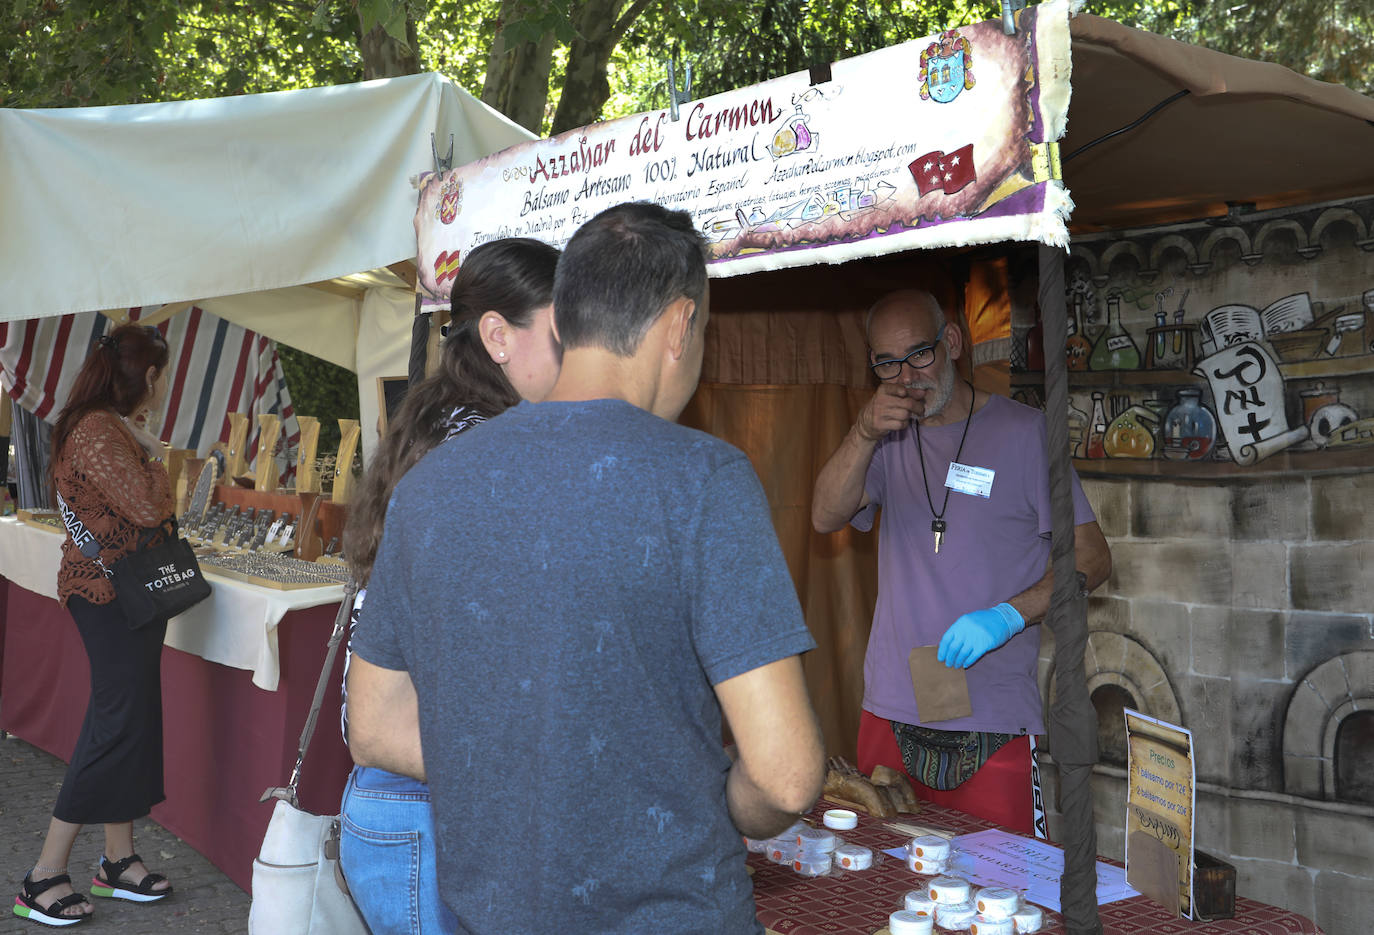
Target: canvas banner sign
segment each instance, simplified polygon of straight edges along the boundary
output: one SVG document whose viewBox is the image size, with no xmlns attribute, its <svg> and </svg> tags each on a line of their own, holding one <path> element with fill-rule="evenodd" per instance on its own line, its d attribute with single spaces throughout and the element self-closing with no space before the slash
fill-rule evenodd
<svg viewBox="0 0 1374 935">
<path fill-rule="evenodd" d="M 1195 812 L 1195 777 L 1191 731 L 1125 708 L 1129 764 L 1126 825 L 1126 877 L 1131 886 L 1177 915 L 1192 918 Z"/>
<path fill-rule="evenodd" d="M 833 64 L 831 80 L 813 85 L 805 72 L 681 105 L 676 122 L 666 110 L 619 119 L 513 147 L 456 169 L 422 176 L 416 221 L 421 297 L 428 306 L 446 304 L 452 279 L 468 250 L 493 239 L 521 236 L 562 246 L 580 225 L 603 209 L 625 201 L 648 200 L 689 212 L 709 243 L 714 277 L 917 249 L 1011 240 L 1067 244 L 1065 217 L 1071 203 L 1060 179 L 1057 142 L 1063 132 L 1069 96 L 1068 2 L 1055 0 L 1019 12 L 1016 35 L 1005 35 L 999 18 Z"/>
</svg>

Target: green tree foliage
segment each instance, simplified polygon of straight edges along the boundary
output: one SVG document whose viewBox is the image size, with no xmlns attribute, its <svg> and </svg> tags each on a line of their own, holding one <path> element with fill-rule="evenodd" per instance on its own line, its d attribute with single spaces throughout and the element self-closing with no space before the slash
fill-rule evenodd
<svg viewBox="0 0 1374 935">
<path fill-rule="evenodd" d="M 851 57 L 990 17 L 990 6 L 957 0 L 834 0 L 824 3 L 807 0 L 698 0 L 690 4 L 665 4 L 646 11 L 626 37 L 621 51 L 612 62 L 610 108 L 618 114 L 668 106 L 666 61 L 673 60 L 679 76 L 688 62 L 694 67 L 692 96 L 703 97 Z"/>
<path fill-rule="evenodd" d="M 1366 94 L 1374 94 L 1374 4 L 1368 0 L 1291 0 L 1287 2 L 1254 2 L 1220 3 L 1207 0 L 1163 0 L 1157 4 L 1137 1 L 1116 16 L 1122 22 L 1241 57 L 1276 63 L 1319 80 L 1341 84 Z"/>
<path fill-rule="evenodd" d="M 537 131 L 557 131 L 667 103 L 665 62 L 693 63 L 697 96 L 737 87 L 996 15 L 996 2 L 968 0 L 8 0 L 0 6 L 0 104 L 17 107 L 71 106 L 185 99 L 344 83 L 373 75 L 440 70 Z M 1374 94 L 1374 4 L 1366 0 L 1299 0 L 1221 4 L 1211 0 L 1091 0 L 1084 9 L 1132 25 L 1235 54 L 1279 63 L 1305 74 Z M 391 40 L 381 50 L 368 36 Z"/>
<path fill-rule="evenodd" d="M 337 419 L 358 419 L 360 407 L 357 376 L 346 369 L 296 349 L 279 345 L 278 350 L 281 363 L 296 414 L 314 416 L 321 420 L 318 450 L 322 454 L 336 450 L 341 440 Z"/>
<path fill-rule="evenodd" d="M 269 2 L 265 0 L 8 0 L 0 8 L 0 103 L 12 107 L 63 107 L 189 99 L 280 90 L 358 81 L 363 75 L 358 19 L 342 4 L 336 9 L 304 2 Z"/>
<path fill-rule="evenodd" d="M 481 18 L 480 36 L 490 49 L 484 99 L 534 129 L 555 133 L 600 120 L 667 105 L 666 62 L 694 64 L 694 96 L 713 94 L 998 15 L 998 3 L 969 0 L 503 0 L 434 0 L 421 26 L 421 45 L 435 22 Z M 1091 0 L 1084 9 L 1126 24 L 1240 56 L 1275 62 L 1307 75 L 1374 94 L 1374 4 L 1366 0 L 1293 0 L 1282 4 L 1246 2 L 1232 6 L 1204 0 Z M 522 94 L 491 93 L 492 70 L 500 66 L 519 76 Z M 532 116 L 543 104 L 544 120 L 538 125 Z"/>
</svg>

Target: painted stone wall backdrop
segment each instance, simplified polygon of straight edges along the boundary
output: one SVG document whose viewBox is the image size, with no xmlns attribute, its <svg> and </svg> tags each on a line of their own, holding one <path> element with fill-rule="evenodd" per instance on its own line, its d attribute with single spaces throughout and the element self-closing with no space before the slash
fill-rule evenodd
<svg viewBox="0 0 1374 935">
<path fill-rule="evenodd" d="M 1369 721 L 1374 714 L 1374 502 L 1374 473 L 1217 482 L 1085 478 L 1084 485 L 1114 552 L 1114 575 L 1089 601 L 1090 642 L 1085 664 L 1100 722 L 1103 757 L 1094 778 L 1100 852 L 1123 858 L 1125 797 L 1123 704 L 1189 728 L 1195 733 L 1198 788 L 1198 847 L 1237 865 L 1239 893 L 1309 915 L 1331 935 L 1366 935 L 1374 914 L 1374 793 L 1369 784 L 1374 762 Z M 1046 632 L 1041 661 L 1043 690 L 1052 693 L 1052 636 Z"/>
<path fill-rule="evenodd" d="M 1132 707 L 1194 731 L 1198 786 L 1196 846 L 1237 866 L 1239 893 L 1311 916 L 1330 935 L 1367 935 L 1374 927 L 1374 529 L 1374 199 L 1258 213 L 1239 208 L 1224 219 L 1076 238 L 1067 269 L 1073 330 L 1068 346 L 1074 462 L 1113 549 L 1114 575 L 1089 601 L 1088 686 L 1098 712 L 1101 756 L 1094 778 L 1100 851 L 1120 859 L 1124 855 L 1125 753 L 1122 707 Z M 1034 309 L 1013 307 L 1013 394 L 1039 406 L 1042 381 Z M 1047 632 L 1041 659 L 1042 690 L 1053 694 L 1052 638 Z"/>
<path fill-rule="evenodd" d="M 1077 237 L 1066 265 L 1071 336 L 1066 347 L 1071 374 L 1070 427 L 1080 471 L 1103 473 L 1211 477 L 1260 466 L 1273 470 L 1340 470 L 1367 466 L 1374 450 L 1374 198 L 1298 209 L 1233 215 L 1211 221 Z M 1012 359 L 1014 396 L 1039 405 L 1043 348 L 1034 309 L 1014 309 Z"/>
</svg>

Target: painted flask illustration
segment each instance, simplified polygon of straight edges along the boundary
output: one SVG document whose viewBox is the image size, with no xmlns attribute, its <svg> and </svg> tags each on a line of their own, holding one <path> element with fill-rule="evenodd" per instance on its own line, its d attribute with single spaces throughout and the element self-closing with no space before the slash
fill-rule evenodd
<svg viewBox="0 0 1374 935">
<path fill-rule="evenodd" d="M 1209 454 L 1216 440 L 1217 426 L 1215 417 L 1201 402 L 1201 390 L 1196 388 L 1185 388 L 1178 391 L 1176 403 L 1165 417 L 1163 434 L 1164 440 L 1164 458 L 1171 460 L 1201 460 Z"/>
<path fill-rule="evenodd" d="M 1104 440 L 1104 449 L 1109 458 L 1149 459 L 1154 455 L 1156 445 L 1154 432 L 1158 425 L 1157 416 L 1144 406 L 1132 405 L 1122 412 L 1109 424 Z"/>
<path fill-rule="evenodd" d="M 797 110 L 774 135 L 769 148 L 772 155 L 776 158 L 807 150 L 812 146 L 814 139 L 807 122 L 809 118 L 798 106 Z"/>
<path fill-rule="evenodd" d="M 1120 296 L 1114 295 L 1108 299 L 1108 322 L 1106 328 L 1098 337 L 1095 343 L 1088 363 L 1089 369 L 1094 371 L 1117 370 L 1135 370 L 1141 367 L 1141 358 L 1139 350 L 1120 319 Z"/>
</svg>

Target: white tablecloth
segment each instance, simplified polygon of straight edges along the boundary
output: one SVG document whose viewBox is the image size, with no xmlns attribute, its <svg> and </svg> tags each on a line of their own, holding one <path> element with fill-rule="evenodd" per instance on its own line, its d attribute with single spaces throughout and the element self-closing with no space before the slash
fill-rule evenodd
<svg viewBox="0 0 1374 935">
<path fill-rule="evenodd" d="M 276 626 L 289 611 L 342 601 L 344 589 L 339 585 L 283 591 L 212 577 L 212 597 L 169 622 L 165 644 L 226 666 L 251 671 L 253 684 L 269 692 L 277 690 L 280 672 Z M 57 600 L 56 584 L 64 535 L 35 528 L 10 517 L 0 518 L 0 576 L 27 590 Z"/>
</svg>

